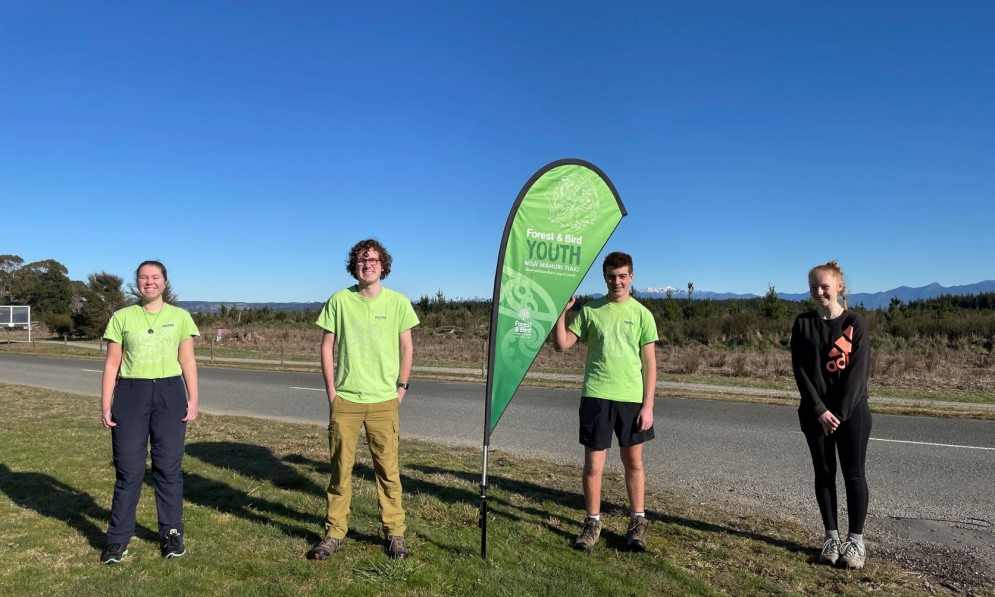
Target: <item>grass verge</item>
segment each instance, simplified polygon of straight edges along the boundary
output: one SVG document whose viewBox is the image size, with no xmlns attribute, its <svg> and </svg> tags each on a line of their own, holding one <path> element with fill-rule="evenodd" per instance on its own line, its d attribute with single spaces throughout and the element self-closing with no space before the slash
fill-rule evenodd
<svg viewBox="0 0 995 597">
<path fill-rule="evenodd" d="M 412 560 L 397 563 L 386 559 L 378 535 L 379 523 L 371 464 L 362 446 L 355 470 L 353 509 L 346 549 L 325 563 L 304 560 L 305 552 L 319 537 L 328 467 L 326 431 L 321 427 L 235 417 L 203 416 L 189 428 L 184 466 L 188 555 L 167 561 L 157 555 L 155 506 L 148 476 L 138 511 L 138 532 L 122 565 L 101 566 L 96 562 L 103 544 L 114 478 L 108 432 L 99 426 L 93 399 L 23 386 L 0 385 L 0 414 L 8 426 L 0 437 L 0 529 L 0 583 L 8 594 L 149 595 L 201 594 L 280 595 L 326 594 L 333 595 L 766 595 L 913 594 L 921 591 L 921 577 L 872 558 L 866 571 L 850 572 L 814 564 L 815 548 L 820 539 L 796 522 L 738 515 L 689 502 L 672 493 L 648 492 L 647 509 L 652 522 L 648 553 L 625 551 L 625 489 L 619 475 L 606 476 L 604 538 L 592 554 L 577 553 L 569 547 L 583 513 L 579 468 L 491 454 L 488 560 L 480 559 L 477 511 L 480 453 L 402 439 L 402 471 Z"/>
</svg>

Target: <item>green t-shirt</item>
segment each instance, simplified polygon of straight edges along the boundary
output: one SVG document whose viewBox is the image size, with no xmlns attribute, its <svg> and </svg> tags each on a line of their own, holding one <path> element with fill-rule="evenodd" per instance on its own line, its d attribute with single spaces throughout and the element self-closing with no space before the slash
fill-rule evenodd
<svg viewBox="0 0 995 597">
<path fill-rule="evenodd" d="M 119 310 L 112 315 L 104 335 L 104 339 L 122 345 L 122 360 L 119 375 L 124 378 L 155 379 L 178 376 L 182 373 L 178 358 L 178 345 L 189 337 L 201 335 L 189 313 L 182 309 L 165 303 L 157 314 L 145 312 L 139 304 Z"/>
<path fill-rule="evenodd" d="M 337 396 L 350 402 L 368 404 L 387 401 L 396 398 L 400 362 L 399 334 L 416 326 L 419 321 L 409 300 L 401 294 L 383 287 L 375 298 L 360 297 L 357 285 L 334 293 L 327 301 L 316 322 L 319 327 L 335 334 L 336 351 L 335 370 L 335 387 Z"/>
<path fill-rule="evenodd" d="M 585 304 L 568 329 L 588 344 L 588 349 L 582 395 L 616 401 L 641 403 L 643 399 L 643 385 L 641 355 L 641 347 L 658 339 L 655 321 L 649 310 L 632 298 L 620 303 L 601 298 Z"/>
</svg>

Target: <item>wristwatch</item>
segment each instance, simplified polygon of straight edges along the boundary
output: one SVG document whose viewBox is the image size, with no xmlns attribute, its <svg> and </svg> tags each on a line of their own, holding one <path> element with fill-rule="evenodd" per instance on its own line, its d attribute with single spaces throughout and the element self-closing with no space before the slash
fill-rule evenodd
<svg viewBox="0 0 995 597">
<path fill-rule="evenodd" d="M 408 390 L 410 384 L 408 383 L 397 382 L 396 387 L 399 389 L 403 389 Z"/>
</svg>

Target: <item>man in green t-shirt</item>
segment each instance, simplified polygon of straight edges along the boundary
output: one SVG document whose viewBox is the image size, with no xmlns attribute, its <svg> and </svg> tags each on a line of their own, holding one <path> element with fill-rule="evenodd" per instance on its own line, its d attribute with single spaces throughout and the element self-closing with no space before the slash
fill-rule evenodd
<svg viewBox="0 0 995 597">
<path fill-rule="evenodd" d="M 391 271 L 392 257 L 377 240 L 368 239 L 359 242 L 350 250 L 346 270 L 357 280 L 357 284 L 337 292 L 329 298 L 315 323 L 324 330 L 321 346 L 321 362 L 330 409 L 329 442 L 331 473 L 327 493 L 327 513 L 324 525 L 325 537 L 307 553 L 309 559 L 323 560 L 342 549 L 350 513 L 352 473 L 360 431 L 364 427 L 375 471 L 378 503 L 388 556 L 395 559 L 405 559 L 410 555 L 404 539 L 405 528 L 398 454 L 399 436 L 398 410 L 408 389 L 413 354 L 411 330 L 419 322 L 409 300 L 401 294 L 382 287 L 381 282 Z"/>
<path fill-rule="evenodd" d="M 644 510 L 645 479 L 641 444 L 654 438 L 653 409 L 657 375 L 654 343 L 658 340 L 655 321 L 649 310 L 632 298 L 629 291 L 633 278 L 633 259 L 626 253 L 614 252 L 606 256 L 602 268 L 608 292 L 605 297 L 586 303 L 568 328 L 564 316 L 575 302 L 571 297 L 555 328 L 554 345 L 557 351 L 569 350 L 579 339 L 588 344 L 580 414 L 580 443 L 586 447 L 583 483 L 587 516 L 582 531 L 573 544 L 576 549 L 591 551 L 600 537 L 602 472 L 613 431 L 618 439 L 631 512 L 626 534 L 627 544 L 632 550 L 645 551 L 648 522 Z"/>
</svg>

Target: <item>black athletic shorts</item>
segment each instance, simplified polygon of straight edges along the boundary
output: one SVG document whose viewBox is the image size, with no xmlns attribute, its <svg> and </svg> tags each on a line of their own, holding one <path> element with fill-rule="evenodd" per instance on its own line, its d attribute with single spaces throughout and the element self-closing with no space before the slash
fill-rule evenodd
<svg viewBox="0 0 995 597">
<path fill-rule="evenodd" d="M 653 426 L 642 432 L 635 431 L 636 420 L 642 405 L 641 403 L 622 402 L 584 396 L 581 400 L 579 411 L 580 425 L 579 440 L 581 444 L 595 450 L 602 450 L 610 448 L 612 444 L 612 432 L 617 436 L 620 447 L 629 447 L 641 444 L 655 437 Z"/>
</svg>

